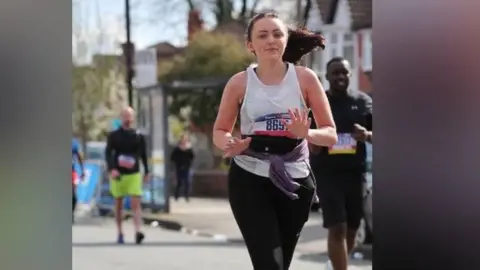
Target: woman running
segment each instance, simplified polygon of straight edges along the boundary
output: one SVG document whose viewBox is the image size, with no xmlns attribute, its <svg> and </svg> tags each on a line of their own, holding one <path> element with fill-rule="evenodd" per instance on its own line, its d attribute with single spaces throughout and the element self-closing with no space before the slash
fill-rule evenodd
<svg viewBox="0 0 480 270">
<path fill-rule="evenodd" d="M 225 87 L 214 127 L 213 140 L 216 146 L 223 150 L 225 157 L 233 157 L 229 174 L 229 200 L 235 218 L 245 241 L 253 266 L 254 270 L 285 270 L 289 269 L 300 232 L 308 218 L 312 202 L 315 196 L 315 185 L 308 162 L 308 143 L 321 146 L 333 146 L 337 140 L 336 130 L 327 98 L 316 74 L 310 69 L 295 65 L 303 56 L 317 47 L 324 48 L 323 37 L 303 29 L 288 29 L 275 12 L 257 14 L 250 22 L 247 28 L 246 39 L 247 47 L 256 56 L 258 65 L 233 76 Z M 241 138 L 236 138 L 230 135 L 239 113 Z M 310 119 L 307 112 L 311 109 L 318 128 L 310 129 Z"/>
</svg>

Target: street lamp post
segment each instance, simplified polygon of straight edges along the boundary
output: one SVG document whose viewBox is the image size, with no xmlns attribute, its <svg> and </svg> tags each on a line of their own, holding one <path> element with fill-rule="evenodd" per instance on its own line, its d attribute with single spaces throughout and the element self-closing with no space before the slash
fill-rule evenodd
<svg viewBox="0 0 480 270">
<path fill-rule="evenodd" d="M 135 50 L 133 45 L 131 41 L 131 31 L 130 8 L 130 0 L 125 0 L 125 16 L 126 38 L 127 38 L 124 50 L 124 53 L 126 65 L 126 81 L 128 92 L 128 102 L 129 106 L 133 106 L 133 88 L 132 81 L 134 76 L 133 63 L 133 55 Z"/>
</svg>

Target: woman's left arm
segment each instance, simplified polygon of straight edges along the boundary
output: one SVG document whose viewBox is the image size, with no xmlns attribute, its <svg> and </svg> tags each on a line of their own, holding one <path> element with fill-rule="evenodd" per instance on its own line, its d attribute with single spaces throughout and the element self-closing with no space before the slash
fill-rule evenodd
<svg viewBox="0 0 480 270">
<path fill-rule="evenodd" d="M 307 138 L 308 142 L 315 145 L 328 147 L 336 144 L 337 138 L 336 127 L 333 118 L 329 102 L 322 85 L 314 71 L 308 68 L 303 67 L 299 67 L 299 78 L 301 88 L 304 89 L 306 102 L 311 109 L 316 125 L 316 129 L 309 129 Z"/>
</svg>

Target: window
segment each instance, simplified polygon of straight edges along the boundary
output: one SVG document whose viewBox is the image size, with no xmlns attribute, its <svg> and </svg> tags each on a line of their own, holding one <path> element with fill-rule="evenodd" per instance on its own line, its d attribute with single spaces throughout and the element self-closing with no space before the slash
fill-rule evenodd
<svg viewBox="0 0 480 270">
<path fill-rule="evenodd" d="M 330 59 L 334 57 L 342 57 L 346 58 L 354 68 L 356 64 L 355 41 L 355 34 L 350 32 L 338 32 L 336 33 L 329 33 L 329 35 L 326 35 L 327 39 L 327 48 L 324 54 L 326 59 Z"/>
<path fill-rule="evenodd" d="M 333 44 L 337 44 L 338 42 L 338 38 L 337 33 L 331 33 L 329 43 L 333 45 Z"/>
<path fill-rule="evenodd" d="M 352 88 L 358 88 L 358 78 L 356 74 L 357 66 L 364 63 L 359 63 L 359 58 L 357 50 L 357 39 L 356 33 L 351 32 L 348 28 L 347 29 L 334 32 L 326 33 L 325 36 L 327 40 L 326 49 L 323 53 L 323 65 L 325 66 L 327 61 L 335 57 L 342 57 L 346 59 L 350 63 L 352 70 L 352 76 L 350 84 Z M 327 90 L 329 86 L 325 80 L 322 82 Z M 324 79 L 325 75 L 325 71 L 323 74 L 317 73 L 321 77 Z M 325 70 L 325 67 L 322 68 Z"/>
<path fill-rule="evenodd" d="M 314 70 L 317 74 L 318 75 L 324 73 L 325 69 L 325 68 L 323 60 L 323 52 L 322 50 L 312 51 L 311 66 L 312 70 Z"/>
<path fill-rule="evenodd" d="M 353 33 L 345 33 L 344 36 L 344 41 L 347 42 L 352 42 L 354 41 L 354 37 Z"/>
<path fill-rule="evenodd" d="M 343 47 L 343 56 L 350 64 L 352 68 L 355 67 L 355 51 L 354 46 L 352 43 L 351 45 L 345 44 Z"/>
<path fill-rule="evenodd" d="M 355 69 L 356 64 L 355 49 L 355 43 L 354 34 L 350 32 L 347 32 L 343 34 L 343 41 L 341 45 L 342 55 L 350 64 L 353 70 L 354 69 Z"/>
<path fill-rule="evenodd" d="M 363 35 L 363 39 L 362 62 L 363 70 L 366 71 L 371 71 L 372 69 L 372 60 L 373 56 L 372 49 L 372 37 L 371 32 L 369 33 L 364 33 Z"/>
<path fill-rule="evenodd" d="M 335 57 L 340 56 L 337 49 L 338 46 L 332 46 L 329 50 L 329 58 L 331 58 Z"/>
</svg>

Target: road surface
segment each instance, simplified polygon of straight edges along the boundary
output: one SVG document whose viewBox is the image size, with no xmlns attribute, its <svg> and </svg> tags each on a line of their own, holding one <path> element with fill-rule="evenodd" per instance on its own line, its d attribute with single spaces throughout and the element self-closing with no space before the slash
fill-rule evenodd
<svg viewBox="0 0 480 270">
<path fill-rule="evenodd" d="M 146 238 L 144 244 L 140 246 L 132 244 L 133 240 L 133 227 L 130 220 L 124 223 L 124 228 L 127 243 L 123 245 L 118 245 L 114 243 L 116 236 L 113 220 L 93 218 L 72 226 L 72 270 L 90 270 L 94 269 L 109 270 L 130 270 L 134 269 L 151 270 L 165 269 L 172 270 L 185 270 L 189 269 L 202 270 L 222 269 L 237 270 L 251 269 L 249 259 L 245 247 L 241 244 L 226 243 L 220 240 L 199 237 L 159 228 L 145 227 Z M 320 262 L 314 258 L 300 260 L 298 255 L 291 268 L 297 270 L 318 270 L 324 268 L 324 263 Z M 371 269 L 371 266 L 363 266 L 354 269 Z"/>
</svg>

